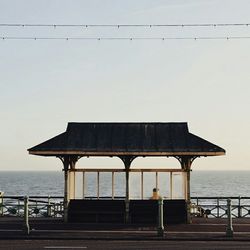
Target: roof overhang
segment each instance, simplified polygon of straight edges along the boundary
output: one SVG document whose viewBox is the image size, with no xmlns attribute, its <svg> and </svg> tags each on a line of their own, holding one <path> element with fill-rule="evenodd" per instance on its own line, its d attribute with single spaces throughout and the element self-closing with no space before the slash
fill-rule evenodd
<svg viewBox="0 0 250 250">
<path fill-rule="evenodd" d="M 195 157 L 224 155 L 226 150 L 208 141 L 189 132 L 187 123 L 69 123 L 66 131 L 29 149 L 29 154 L 44 156 L 54 156 L 58 157 L 67 155 L 84 156 L 106 156 L 110 157 L 115 156 L 119 157 L 123 156 L 144 157 L 155 156 L 162 157 L 191 156 Z"/>
<path fill-rule="evenodd" d="M 67 155 L 88 156 L 106 156 L 110 157 L 115 156 L 119 157 L 120 156 L 137 156 L 146 157 L 155 156 L 162 157 L 167 156 L 165 157 L 176 156 L 195 156 L 200 157 L 225 155 L 225 152 L 92 152 L 72 151 L 29 151 L 29 154 L 33 155 L 46 156 L 60 156 Z"/>
</svg>

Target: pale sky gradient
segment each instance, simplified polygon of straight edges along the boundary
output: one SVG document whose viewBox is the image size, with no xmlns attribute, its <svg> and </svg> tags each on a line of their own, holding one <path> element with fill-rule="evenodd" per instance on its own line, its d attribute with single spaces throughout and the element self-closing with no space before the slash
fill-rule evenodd
<svg viewBox="0 0 250 250">
<path fill-rule="evenodd" d="M 95 121 L 123 121 L 188 122 L 190 131 L 226 149 L 227 156 L 202 158 L 195 161 L 193 170 L 248 170 L 250 166 L 249 160 L 250 140 L 250 119 L 249 115 L 250 99 L 250 40 L 208 41 L 183 41 L 177 40 L 163 41 L 33 41 L 0 41 L 0 115 L 1 119 L 0 140 L 0 151 L 1 157 L 0 170 L 59 170 L 63 167 L 58 159 L 29 156 L 26 149 L 65 131 L 68 121 L 88 122 Z M 138 24 L 227 23 L 250 23 L 250 0 L 244 0 L 70 0 L 0 0 L 0 23 L 95 24 Z M 250 36 L 250 27 L 206 28 L 164 28 L 160 29 L 96 28 L 83 29 L 79 28 L 0 28 L 0 35 L 19 36 L 157 36 Z M 142 167 L 146 165 L 152 166 L 155 161 L 142 159 L 135 163 Z M 121 164 L 118 160 L 107 158 L 104 164 Z M 163 159 L 156 164 L 174 164 L 171 159 Z M 102 164 L 101 158 L 91 164 Z M 87 162 L 82 161 L 82 166 L 86 166 Z"/>
</svg>

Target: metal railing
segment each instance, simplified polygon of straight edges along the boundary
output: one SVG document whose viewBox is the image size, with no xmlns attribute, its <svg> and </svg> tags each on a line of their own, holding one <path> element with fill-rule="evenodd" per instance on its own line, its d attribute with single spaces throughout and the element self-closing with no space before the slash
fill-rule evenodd
<svg viewBox="0 0 250 250">
<path fill-rule="evenodd" d="M 29 199 L 29 212 L 28 210 L 29 217 L 62 217 L 63 213 L 63 197 L 59 196 L 30 196 Z M 19 217 L 23 217 L 24 215 L 24 197 L 20 196 L 3 196 L 1 197 L 0 198 L 0 216 L 6 216 L 10 217 L 12 216 Z"/>
<path fill-rule="evenodd" d="M 221 218 L 227 218 L 227 199 L 231 199 L 232 203 L 232 218 L 250 218 L 250 197 L 243 197 L 237 196 L 239 197 L 191 197 L 191 214 L 198 217 Z M 29 217 L 62 217 L 64 209 L 63 204 L 63 196 L 29 196 Z M 24 197 L 20 196 L 0 196 L 0 216 L 17 217 L 23 217 L 24 213 Z M 101 199 L 111 199 L 111 197 L 98 197 Z M 84 197 L 91 199 L 96 199 L 96 197 Z M 114 197 L 120 199 L 124 197 Z"/>
<path fill-rule="evenodd" d="M 239 196 L 237 197 L 192 197 L 191 200 L 191 213 L 195 216 L 201 217 L 218 218 L 226 218 L 227 216 L 227 199 L 231 199 L 232 205 L 232 217 L 235 218 L 245 218 L 249 217 L 250 219 L 250 197 L 243 197 Z"/>
</svg>

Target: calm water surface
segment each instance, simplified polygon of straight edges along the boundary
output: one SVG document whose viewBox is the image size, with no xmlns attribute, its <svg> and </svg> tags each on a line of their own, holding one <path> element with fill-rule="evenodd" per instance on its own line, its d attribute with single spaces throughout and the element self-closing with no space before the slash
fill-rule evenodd
<svg viewBox="0 0 250 250">
<path fill-rule="evenodd" d="M 193 171 L 191 174 L 191 196 L 250 196 L 250 186 L 249 182 L 250 178 L 250 171 L 231 171 L 227 172 L 221 171 Z M 34 172 L 30 171 L 20 172 L 9 172 L 5 171 L 0 173 L 0 190 L 5 192 L 5 195 L 58 195 L 63 196 L 63 172 Z M 110 195 L 111 191 L 111 180 L 110 176 L 104 174 L 100 179 L 100 185 L 101 195 Z M 120 196 L 124 195 L 124 176 L 121 175 L 116 177 L 115 188 L 115 194 Z M 88 195 L 95 195 L 96 185 L 96 176 L 92 174 L 92 178 L 90 175 L 86 187 L 86 191 Z M 133 176 L 131 179 L 131 195 L 136 197 L 140 193 L 139 188 L 139 176 Z M 154 185 L 154 178 L 147 176 L 144 181 L 145 196 L 150 195 L 152 188 Z M 162 177 L 161 183 L 165 185 L 169 180 Z"/>
</svg>

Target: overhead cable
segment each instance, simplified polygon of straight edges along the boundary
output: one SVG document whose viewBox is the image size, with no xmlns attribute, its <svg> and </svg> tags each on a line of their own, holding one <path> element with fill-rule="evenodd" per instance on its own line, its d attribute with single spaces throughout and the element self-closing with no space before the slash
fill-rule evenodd
<svg viewBox="0 0 250 250">
<path fill-rule="evenodd" d="M 5 40 L 100 40 L 132 40 L 164 40 L 214 40 L 233 40 L 246 39 L 250 39 L 250 36 L 224 36 L 198 37 L 34 37 L 4 36 L 0 36 L 0 39 Z"/>
<path fill-rule="evenodd" d="M 39 23 L 35 24 L 15 23 L 0 23 L 0 27 L 55 27 L 53 28 L 60 27 L 78 27 L 82 28 L 95 27 L 114 27 L 112 28 L 128 27 L 132 28 L 133 27 L 137 28 L 140 27 L 148 28 L 157 27 L 215 27 L 236 26 L 250 26 L 250 23 L 199 23 L 169 24 L 43 24 Z"/>
</svg>

